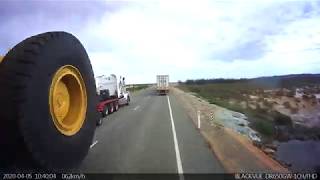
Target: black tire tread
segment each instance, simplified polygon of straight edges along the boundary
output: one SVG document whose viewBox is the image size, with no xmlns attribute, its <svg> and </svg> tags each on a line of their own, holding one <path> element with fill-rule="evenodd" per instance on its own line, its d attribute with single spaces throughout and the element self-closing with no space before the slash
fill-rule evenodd
<svg viewBox="0 0 320 180">
<path fill-rule="evenodd" d="M 36 38 L 33 36 L 25 40 L 13 48 L 8 52 L 4 58 L 2 63 L 0 63 L 0 77 L 4 77 L 0 79 L 0 92 L 2 96 L 1 100 L 6 102 L 0 104 L 0 108 L 3 109 L 3 106 L 15 107 L 25 102 L 26 98 L 22 95 L 14 97 L 11 101 L 7 100 L 5 96 L 9 96 L 13 94 L 20 94 L 21 91 L 26 88 L 26 82 L 25 78 L 29 78 L 32 76 L 26 73 L 26 69 L 22 68 L 25 64 L 28 64 L 28 70 L 34 66 L 36 66 L 36 62 L 34 56 L 38 55 L 36 48 L 40 48 L 46 43 L 40 38 L 47 39 L 47 43 L 51 38 L 47 33 L 40 35 Z M 22 156 L 31 156 L 27 150 L 26 146 L 21 146 L 25 141 L 17 127 L 18 120 L 23 118 L 23 115 L 20 113 L 15 113 L 9 110 L 0 112 L 0 117 L 10 117 L 6 120 L 1 119 L 0 124 L 0 131 L 4 130 L 1 128 L 8 128 L 7 132 L 16 132 L 16 134 L 11 133 L 8 135 L 12 137 L 8 140 L 13 142 L 7 150 L 12 152 L 5 152 L 10 154 L 8 156 L 14 156 L 13 152 L 17 153 L 17 149 L 13 148 L 19 148 L 20 150 L 21 157 L 17 157 L 16 159 L 12 159 L 12 157 L 1 157 L 0 160 L 4 160 L 5 163 L 16 163 L 17 159 L 22 158 Z M 21 161 L 25 160 L 24 157 Z M 7 114 L 11 114 L 11 116 Z"/>
<path fill-rule="evenodd" d="M 32 163 L 38 167 L 52 168 L 45 160 L 41 158 L 36 150 L 31 149 L 31 145 L 28 144 L 32 141 L 26 136 L 22 136 L 20 127 L 19 127 L 18 123 L 24 119 L 24 115 L 18 111 L 18 113 L 14 112 L 27 100 L 24 90 L 27 86 L 27 80 L 33 76 L 29 72 L 36 71 L 38 62 L 34 59 L 41 53 L 41 49 L 49 42 L 58 39 L 63 36 L 73 35 L 63 32 L 48 32 L 35 36 L 29 37 L 17 45 L 9 51 L 0 64 L 0 111 L 0 131 L 0 136 L 4 137 L 8 137 L 8 140 L 3 142 L 0 139 L 0 145 L 8 145 L 8 149 L 4 149 L 5 153 L 0 156 L 0 161 L 10 163 L 20 158 L 27 157 L 27 159 L 31 157 L 34 162 Z M 17 156 L 15 160 L 12 159 L 18 151 L 20 151 L 21 156 Z M 92 69 L 91 63 L 89 61 L 90 68 Z M 14 97 L 11 99 L 7 97 Z M 2 132 L 4 136 L 1 133 Z"/>
</svg>

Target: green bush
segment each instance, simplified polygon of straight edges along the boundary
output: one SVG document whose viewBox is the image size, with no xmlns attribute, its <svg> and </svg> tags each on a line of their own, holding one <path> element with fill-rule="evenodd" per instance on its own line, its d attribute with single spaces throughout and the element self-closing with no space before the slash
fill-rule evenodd
<svg viewBox="0 0 320 180">
<path fill-rule="evenodd" d="M 260 104 L 257 104 L 256 107 L 256 112 L 262 114 L 266 114 L 267 112 L 267 110 L 263 108 L 262 108 Z"/>
<path fill-rule="evenodd" d="M 274 126 L 272 122 L 267 120 L 256 120 L 253 124 L 253 128 L 257 130 L 260 133 L 269 137 L 274 135 Z"/>
<path fill-rule="evenodd" d="M 278 125 L 287 125 L 292 126 L 292 121 L 290 117 L 281 113 L 280 113 L 277 111 L 273 111 L 271 114 L 272 118 L 273 116 L 274 122 Z"/>
</svg>

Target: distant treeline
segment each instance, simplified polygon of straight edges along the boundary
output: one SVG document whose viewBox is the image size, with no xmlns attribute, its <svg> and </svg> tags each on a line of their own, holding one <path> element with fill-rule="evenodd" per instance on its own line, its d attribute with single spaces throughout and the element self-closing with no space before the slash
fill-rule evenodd
<svg viewBox="0 0 320 180">
<path fill-rule="evenodd" d="M 150 86 L 149 84 L 136 84 L 132 85 L 128 85 L 126 89 L 128 91 L 133 91 L 131 92 L 136 91 L 143 89 L 144 89 Z"/>
<path fill-rule="evenodd" d="M 189 79 L 184 82 L 179 82 L 180 84 L 193 85 L 215 84 L 230 83 L 238 83 L 251 85 L 260 86 L 266 88 L 288 88 L 305 86 L 312 85 L 320 85 L 320 74 L 296 74 L 292 75 L 275 76 L 267 77 L 263 77 L 248 79 L 244 78 L 240 79 L 225 79 L 221 78 L 217 79 L 199 79 L 193 80 Z"/>
<path fill-rule="evenodd" d="M 221 83 L 228 83 L 241 82 L 245 82 L 249 80 L 250 79 L 226 79 L 221 78 L 217 79 L 201 79 L 191 80 L 187 80 L 183 83 L 190 85 L 188 84 L 195 84 L 199 85 L 204 84 Z"/>
</svg>

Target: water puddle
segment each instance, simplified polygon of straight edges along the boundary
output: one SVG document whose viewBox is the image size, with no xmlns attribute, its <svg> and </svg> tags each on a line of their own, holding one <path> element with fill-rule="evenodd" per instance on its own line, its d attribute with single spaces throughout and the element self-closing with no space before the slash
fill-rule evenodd
<svg viewBox="0 0 320 180">
<path fill-rule="evenodd" d="M 300 172 L 303 171 L 320 171 L 320 141 L 315 141 L 311 140 L 305 141 L 295 140 L 291 140 L 287 142 L 276 142 L 274 143 L 278 145 L 278 148 L 275 155 L 277 159 L 287 164 L 291 164 L 291 170 Z"/>
<path fill-rule="evenodd" d="M 286 164 L 292 165 L 288 168 L 292 171 L 297 172 L 320 172 L 320 141 L 310 140 L 303 141 L 299 140 L 291 140 L 287 142 L 274 141 L 274 144 L 277 145 L 277 150 L 275 151 L 275 155 L 276 159 Z M 246 136 L 250 139 L 254 141 L 261 141 L 261 140 L 257 132 L 252 129 L 248 126 L 250 122 L 248 122 L 247 118 L 244 114 L 225 109 L 227 110 L 218 111 L 215 115 L 219 122 L 225 126 L 237 132 Z"/>
</svg>

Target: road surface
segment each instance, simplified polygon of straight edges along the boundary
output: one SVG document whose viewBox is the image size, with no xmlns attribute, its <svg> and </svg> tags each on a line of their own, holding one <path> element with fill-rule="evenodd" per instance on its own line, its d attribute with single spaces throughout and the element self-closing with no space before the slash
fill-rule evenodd
<svg viewBox="0 0 320 180">
<path fill-rule="evenodd" d="M 173 95 L 163 96 L 157 95 L 154 89 L 148 88 L 132 95 L 130 105 L 120 108 L 119 111 L 112 114 L 105 118 L 102 125 L 97 128 L 94 140 L 89 151 L 88 155 L 78 169 L 74 169 L 69 172 L 120 174 L 160 174 L 165 173 L 169 177 L 160 176 L 157 178 L 164 179 L 199 179 L 199 176 L 193 177 L 180 174 L 202 174 L 221 173 L 225 172 L 220 163 L 212 152 L 209 147 L 184 110 Z M 23 154 L 17 156 L 18 161 L 12 164 L 8 169 L 18 171 L 37 172 L 37 170 Z M 202 176 L 202 179 L 215 179 L 218 177 Z M 143 179 L 156 179 L 155 175 Z M 102 179 L 101 175 L 90 179 Z M 131 178 L 131 176 L 123 178 Z M 142 179 L 138 177 L 135 179 Z"/>
<path fill-rule="evenodd" d="M 137 93 L 132 96 L 130 105 L 120 108 L 119 111 L 110 115 L 104 120 L 102 125 L 97 128 L 95 138 L 88 155 L 81 166 L 80 171 L 88 173 L 180 173 L 222 173 L 224 171 L 220 163 L 212 152 L 199 132 L 195 127 L 185 111 L 172 94 L 165 96 L 158 96 L 153 88 L 148 88 Z"/>
</svg>

